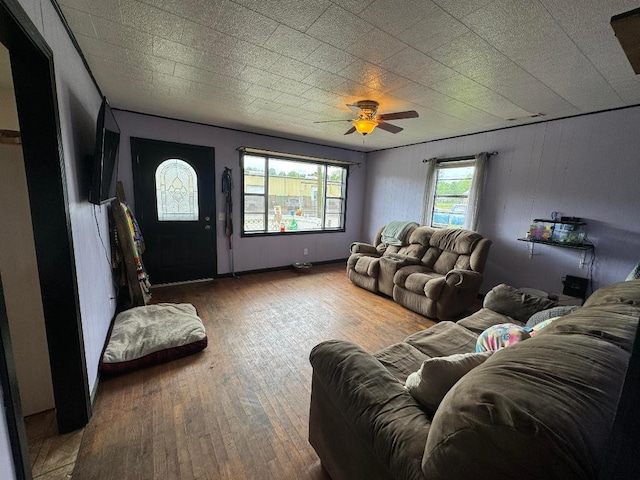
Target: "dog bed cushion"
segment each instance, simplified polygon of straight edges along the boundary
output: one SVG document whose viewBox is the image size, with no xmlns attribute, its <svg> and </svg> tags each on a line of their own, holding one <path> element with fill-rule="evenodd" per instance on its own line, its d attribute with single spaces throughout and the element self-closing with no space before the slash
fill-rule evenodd
<svg viewBox="0 0 640 480">
<path fill-rule="evenodd" d="M 122 312 L 116 317 L 111 335 L 100 365 L 100 373 L 116 373 L 165 362 L 198 352 L 207 346 L 207 338 L 203 323 L 197 315 L 195 307 L 190 304 L 165 304 L 138 307 Z"/>
</svg>

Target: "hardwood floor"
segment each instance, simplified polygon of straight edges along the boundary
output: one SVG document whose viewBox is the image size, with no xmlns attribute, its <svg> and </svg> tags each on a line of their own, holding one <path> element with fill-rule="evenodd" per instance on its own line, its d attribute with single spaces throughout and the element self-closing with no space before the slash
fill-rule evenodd
<svg viewBox="0 0 640 480">
<path fill-rule="evenodd" d="M 43 412 L 25 417 L 25 427 L 28 440 L 33 480 L 64 480 L 72 478 L 72 473 L 79 449 L 83 433 L 83 429 L 60 435 L 57 432 L 55 409 Z"/>
<path fill-rule="evenodd" d="M 349 283 L 343 263 L 314 267 L 312 272 L 304 274 L 282 271 L 215 280 L 210 282 L 160 288 L 153 291 L 153 302 L 193 303 L 206 326 L 209 343 L 204 352 L 162 365 L 108 379 L 102 379 L 92 418 L 85 430 L 73 477 L 78 480 L 161 479 L 165 480 L 218 479 L 286 479 L 323 480 L 328 478 L 307 439 L 311 376 L 308 355 L 313 346 L 326 339 L 339 338 L 359 344 L 369 351 L 376 351 L 434 323 L 396 304 L 390 299 L 375 295 Z"/>
</svg>

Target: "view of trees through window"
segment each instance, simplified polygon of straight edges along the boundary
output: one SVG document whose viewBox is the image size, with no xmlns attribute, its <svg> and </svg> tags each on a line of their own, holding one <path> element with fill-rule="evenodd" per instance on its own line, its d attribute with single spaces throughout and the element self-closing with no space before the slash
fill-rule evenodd
<svg viewBox="0 0 640 480">
<path fill-rule="evenodd" d="M 436 188 L 432 221 L 431 225 L 435 227 L 455 227 L 460 228 L 464 227 L 468 204 L 468 199 L 475 168 L 473 164 L 466 163 L 462 165 L 458 164 L 449 165 L 443 164 L 438 165 L 437 172 Z"/>
<path fill-rule="evenodd" d="M 245 153 L 243 157 L 243 234 L 338 230 L 344 230 L 344 218 L 347 170 L 342 166 L 285 159 Z"/>
</svg>

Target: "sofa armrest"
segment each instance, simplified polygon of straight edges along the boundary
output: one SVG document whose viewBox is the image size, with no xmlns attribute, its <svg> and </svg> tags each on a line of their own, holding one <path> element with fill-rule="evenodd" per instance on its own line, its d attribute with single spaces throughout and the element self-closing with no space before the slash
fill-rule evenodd
<svg viewBox="0 0 640 480">
<path fill-rule="evenodd" d="M 429 268 L 421 264 L 411 265 L 405 266 L 399 269 L 394 276 L 394 284 L 399 286 L 404 287 L 406 281 L 408 276 L 414 273 L 429 273 L 434 272 Z"/>
<path fill-rule="evenodd" d="M 407 394 L 402 384 L 394 377 L 386 369 L 375 357 L 357 345 L 350 342 L 339 340 L 331 340 L 320 343 L 313 348 L 310 354 L 310 361 L 314 371 L 314 375 L 321 381 L 325 388 L 335 393 L 334 401 L 339 403 L 348 417 L 361 420 L 365 424 L 369 423 L 383 409 L 386 402 L 395 396 Z M 364 410 L 367 418 L 360 418 Z"/>
<path fill-rule="evenodd" d="M 370 244 L 365 243 L 361 242 L 355 242 L 350 245 L 350 250 L 352 254 L 359 253 L 376 256 L 380 256 L 380 254 L 376 248 L 376 247 Z"/>
<path fill-rule="evenodd" d="M 341 425 L 348 424 L 349 431 L 354 431 L 357 437 L 382 465 L 386 465 L 394 478 L 420 478 L 421 462 L 431 420 L 404 387 L 378 360 L 358 346 L 347 341 L 331 340 L 322 343 L 313 348 L 310 355 L 314 381 L 320 384 L 317 392 L 312 392 L 312 405 L 316 395 L 329 397 L 330 402 L 335 408 L 333 414 L 323 418 L 314 418 L 324 424 L 329 423 Z M 341 418 L 335 418 L 335 412 L 340 412 Z M 380 478 L 390 478 L 381 473 Z"/>
<path fill-rule="evenodd" d="M 477 290 L 478 292 L 483 280 L 483 274 L 468 270 L 463 270 L 459 269 L 449 271 L 445 276 L 433 279 L 426 283 L 424 290 L 427 297 L 432 300 L 438 300 L 445 291 L 450 290 Z"/>
<path fill-rule="evenodd" d="M 449 271 L 445 276 L 445 278 L 447 285 L 454 287 L 458 289 L 469 290 L 479 289 L 483 280 L 483 274 L 474 271 L 457 269 Z"/>
</svg>

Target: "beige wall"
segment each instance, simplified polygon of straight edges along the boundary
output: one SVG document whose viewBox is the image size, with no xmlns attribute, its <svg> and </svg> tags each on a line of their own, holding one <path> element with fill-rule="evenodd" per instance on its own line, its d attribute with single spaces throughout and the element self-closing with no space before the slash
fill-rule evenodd
<svg viewBox="0 0 640 480">
<path fill-rule="evenodd" d="M 25 170 L 21 145 L 0 145 L 0 267 L 18 382 L 24 416 L 54 408 L 54 400 L 48 349 L 38 276 Z M 0 88 L 0 129 L 18 130 L 18 123 L 12 86 L 6 84 Z M 0 67 L 5 79 L 8 68 L 8 56 L 0 54 Z M 6 51 L 0 44 L 0 50 Z"/>
<path fill-rule="evenodd" d="M 0 109 L 0 129 L 11 130 L 19 130 L 17 117 L 15 113 L 16 107 L 15 97 L 12 90 L 0 86 L 0 105 L 3 105 Z"/>
<path fill-rule="evenodd" d="M 0 145 L 0 226 L 0 273 L 2 277 L 6 306 L 12 341 L 13 351 L 24 415 L 28 415 L 49 409 L 54 408 L 54 403 L 50 367 L 35 252 L 22 150 L 19 145 Z"/>
</svg>

